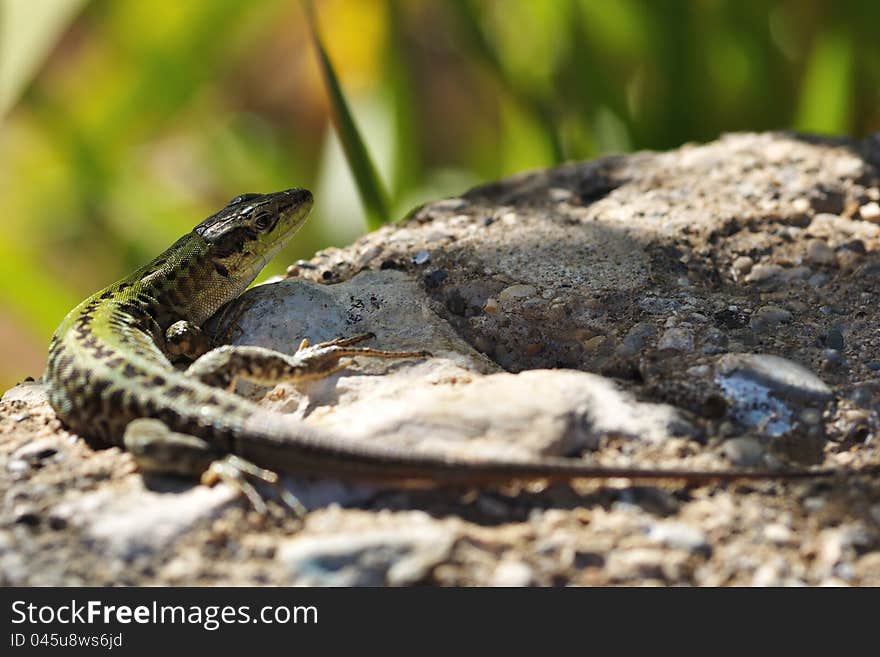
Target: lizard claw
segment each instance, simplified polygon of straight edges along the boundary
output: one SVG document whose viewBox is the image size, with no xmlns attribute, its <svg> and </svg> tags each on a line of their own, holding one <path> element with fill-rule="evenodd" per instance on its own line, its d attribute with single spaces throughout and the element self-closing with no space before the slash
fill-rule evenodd
<svg viewBox="0 0 880 657">
<path fill-rule="evenodd" d="M 262 496 L 248 479 L 250 477 L 266 483 L 276 488 L 280 499 L 287 506 L 300 518 L 306 516 L 307 510 L 298 499 L 281 485 L 277 473 L 260 467 L 236 455 L 229 455 L 221 459 L 214 461 L 204 473 L 201 478 L 201 483 L 209 486 L 221 481 L 246 497 L 256 512 L 261 516 L 267 514 L 267 506 Z"/>
</svg>

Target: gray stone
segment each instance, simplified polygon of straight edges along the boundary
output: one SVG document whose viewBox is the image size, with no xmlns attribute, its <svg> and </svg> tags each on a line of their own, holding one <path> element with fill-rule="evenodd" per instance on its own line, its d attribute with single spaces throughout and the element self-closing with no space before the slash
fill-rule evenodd
<svg viewBox="0 0 880 657">
<path fill-rule="evenodd" d="M 807 246 L 807 258 L 813 263 L 819 265 L 833 265 L 837 262 L 835 251 L 831 248 L 823 240 L 811 240 Z"/>
<path fill-rule="evenodd" d="M 535 296 L 537 294 L 537 290 L 534 286 L 518 284 L 509 286 L 501 291 L 498 296 L 498 297 L 502 302 L 517 299 L 523 299 Z"/>
<path fill-rule="evenodd" d="M 446 559 L 454 542 L 454 535 L 438 524 L 429 522 L 426 516 L 413 522 L 399 521 L 392 527 L 380 527 L 313 535 L 302 535 L 281 544 L 277 558 L 289 569 L 297 584 L 311 586 L 374 586 L 393 585 L 400 586 L 413 584 L 425 578 L 432 567 Z"/>
<path fill-rule="evenodd" d="M 667 349 L 681 351 L 691 351 L 694 347 L 694 334 L 693 330 L 685 327 L 676 327 L 667 329 L 659 339 L 657 349 Z"/>
<path fill-rule="evenodd" d="M 739 256 L 733 263 L 732 268 L 735 274 L 739 277 L 747 275 L 751 270 L 754 265 L 754 261 L 751 257 L 745 256 Z"/>
<path fill-rule="evenodd" d="M 749 321 L 750 328 L 757 333 L 761 333 L 775 328 L 778 324 L 791 321 L 792 317 L 792 313 L 780 307 L 771 305 L 766 305 L 758 309 L 751 317 Z"/>
<path fill-rule="evenodd" d="M 221 485 L 211 487 L 196 485 L 182 491 L 157 492 L 145 489 L 139 476 L 131 476 L 127 485 L 114 489 L 106 489 L 78 496 L 63 503 L 50 512 L 53 517 L 62 518 L 80 528 L 85 536 L 95 542 L 95 555 L 108 554 L 129 561 L 139 556 L 155 554 L 169 547 L 197 523 L 211 519 L 223 508 L 238 498 L 237 493 L 228 487 Z"/>
<path fill-rule="evenodd" d="M 522 561 L 514 560 L 504 560 L 496 568 L 491 581 L 491 586 L 504 587 L 523 587 L 532 585 L 534 582 L 534 571 L 529 565 Z"/>
<path fill-rule="evenodd" d="M 761 465 L 766 451 L 763 445 L 758 441 L 752 438 L 745 437 L 727 439 L 723 444 L 722 449 L 723 455 L 732 463 L 737 466 L 746 467 L 753 467 Z"/>
<path fill-rule="evenodd" d="M 653 542 L 670 548 L 684 550 L 690 552 L 709 552 L 709 544 L 705 534 L 700 528 L 685 523 L 668 521 L 654 523 L 648 530 L 648 538 Z"/>
<path fill-rule="evenodd" d="M 797 413 L 804 404 L 825 404 L 833 395 L 826 384 L 809 370 L 784 358 L 763 354 L 728 354 L 720 357 L 716 365 L 715 382 L 730 405 L 730 413 L 740 422 L 759 431 L 767 436 L 778 437 L 788 433 L 793 427 Z"/>
<path fill-rule="evenodd" d="M 803 366 L 781 357 L 767 354 L 748 353 L 726 354 L 718 359 L 717 372 L 723 376 L 739 375 L 743 378 L 766 387 L 777 395 L 800 400 L 820 402 L 828 402 L 832 396 L 832 391 L 819 377 Z"/>
<path fill-rule="evenodd" d="M 8 390 L 0 397 L 0 401 L 5 402 L 19 402 L 24 404 L 33 405 L 44 403 L 48 401 L 47 395 L 45 389 L 41 383 L 37 381 L 33 381 L 20 384 Z"/>
<path fill-rule="evenodd" d="M 843 335 L 840 329 L 833 326 L 826 329 L 822 337 L 823 342 L 826 348 L 839 351 L 844 349 L 845 343 Z"/>
<path fill-rule="evenodd" d="M 22 460 L 32 465 L 53 457 L 57 455 L 61 446 L 57 437 L 53 437 L 35 441 L 27 444 L 18 449 L 12 454 L 12 458 L 16 460 Z"/>
<path fill-rule="evenodd" d="M 537 454 L 566 455 L 585 449 L 595 449 L 603 436 L 616 435 L 654 443 L 694 430 L 673 406 L 640 402 L 607 379 L 593 374 L 566 370 L 534 370 L 513 374 L 505 373 L 474 377 L 450 368 L 455 383 L 439 383 L 426 376 L 423 368 L 438 366 L 426 363 L 380 377 L 346 377 L 333 385 L 314 386 L 310 391 L 311 403 L 321 404 L 330 399 L 341 399 L 346 402 L 331 413 L 313 414 L 309 419 L 326 428 L 368 442 L 377 442 L 423 452 L 433 451 L 465 458 L 527 458 Z"/>
<path fill-rule="evenodd" d="M 657 333 L 652 323 L 647 321 L 643 321 L 637 323 L 630 328 L 623 340 L 624 344 L 631 353 L 637 353 L 642 350 L 647 339 L 652 337 Z"/>
<path fill-rule="evenodd" d="M 780 265 L 760 263 L 753 267 L 745 278 L 746 282 L 759 284 L 766 283 L 781 277 L 783 269 Z"/>
<path fill-rule="evenodd" d="M 209 323 L 209 330 L 231 335 L 231 344 L 255 344 L 286 353 L 293 353 L 303 338 L 307 338 L 312 344 L 337 338 L 372 332 L 378 337 L 367 345 L 379 349 L 408 350 L 418 351 L 430 346 L 433 355 L 442 355 L 462 366 L 477 372 L 497 371 L 495 366 L 461 339 L 452 328 L 429 309 L 416 279 L 395 270 L 384 270 L 379 272 L 366 271 L 348 281 L 335 285 L 321 285 L 301 280 L 284 280 L 255 287 L 242 297 L 238 311 L 226 316 L 235 322 L 233 329 Z"/>
</svg>

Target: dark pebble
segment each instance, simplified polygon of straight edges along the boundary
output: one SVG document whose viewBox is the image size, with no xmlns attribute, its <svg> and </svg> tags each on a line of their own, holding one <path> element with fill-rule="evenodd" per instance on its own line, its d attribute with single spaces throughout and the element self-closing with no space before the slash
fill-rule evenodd
<svg viewBox="0 0 880 657">
<path fill-rule="evenodd" d="M 880 396 L 880 382 L 872 381 L 868 381 L 855 385 L 849 395 L 850 400 L 859 407 L 866 409 L 870 409 L 874 407 L 876 403 L 876 399 Z"/>
<path fill-rule="evenodd" d="M 713 317 L 715 326 L 719 328 L 726 328 L 730 329 L 737 328 L 741 328 L 749 324 L 749 316 L 741 311 L 734 311 L 726 309 L 719 312 L 715 313 Z"/>
<path fill-rule="evenodd" d="M 67 521 L 63 517 L 57 516 L 50 516 L 48 523 L 50 529 L 55 530 L 64 530 L 67 526 Z"/>
<path fill-rule="evenodd" d="M 36 513 L 28 511 L 22 513 L 15 518 L 15 523 L 31 527 L 37 527 L 40 523 L 40 517 Z"/>
<path fill-rule="evenodd" d="M 822 343 L 827 349 L 840 351 L 843 350 L 845 345 L 844 338 L 841 331 L 836 327 L 830 327 L 822 334 L 821 339 Z"/>
<path fill-rule="evenodd" d="M 813 210 L 816 213 L 840 214 L 843 210 L 845 206 L 845 195 L 841 192 L 837 190 L 824 189 L 818 188 L 813 194 L 810 203 Z"/>
<path fill-rule="evenodd" d="M 835 349 L 824 349 L 823 354 L 824 359 L 823 366 L 824 369 L 832 369 L 846 365 L 846 363 L 842 353 Z"/>
<path fill-rule="evenodd" d="M 457 289 L 451 289 L 446 296 L 446 306 L 453 314 L 460 315 L 464 315 L 467 307 L 465 299 Z"/>
<path fill-rule="evenodd" d="M 429 273 L 424 276 L 424 280 L 425 284 L 428 289 L 436 289 L 448 278 L 448 274 L 442 270 L 436 270 Z"/>
<path fill-rule="evenodd" d="M 393 259 L 387 259 L 382 261 L 380 265 L 380 270 L 405 270 L 406 268 L 405 264 L 397 260 Z"/>
<path fill-rule="evenodd" d="M 866 249 L 864 241 L 857 239 L 846 242 L 842 246 L 842 248 L 849 250 L 862 255 L 866 254 Z"/>
</svg>

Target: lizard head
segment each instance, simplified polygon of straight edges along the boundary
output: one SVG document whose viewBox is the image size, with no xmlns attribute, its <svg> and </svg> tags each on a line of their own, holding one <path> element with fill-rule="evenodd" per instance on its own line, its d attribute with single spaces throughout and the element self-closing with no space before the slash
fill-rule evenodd
<svg viewBox="0 0 880 657">
<path fill-rule="evenodd" d="M 243 194 L 232 199 L 225 208 L 201 222 L 193 231 L 201 240 L 201 294 L 211 298 L 191 299 L 192 306 L 200 308 L 198 314 L 206 317 L 222 304 L 243 292 L 265 266 L 290 240 L 299 228 L 305 223 L 313 204 L 312 194 L 306 189 L 291 189 L 267 194 Z"/>
<path fill-rule="evenodd" d="M 306 189 L 290 189 L 285 191 L 267 194 L 242 194 L 231 200 L 224 209 L 201 222 L 194 230 L 208 244 L 208 255 L 220 271 L 225 269 L 229 278 L 245 281 L 245 288 L 268 262 L 288 243 L 295 233 L 305 222 L 313 204 L 312 194 Z"/>
</svg>

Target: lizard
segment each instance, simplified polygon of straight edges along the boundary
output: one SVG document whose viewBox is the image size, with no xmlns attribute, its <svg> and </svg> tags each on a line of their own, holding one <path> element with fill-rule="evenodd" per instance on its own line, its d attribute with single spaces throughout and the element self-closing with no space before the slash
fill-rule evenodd
<svg viewBox="0 0 880 657">
<path fill-rule="evenodd" d="M 321 429 L 284 414 L 269 411 L 235 393 L 230 384 L 240 378 L 265 385 L 323 377 L 340 369 L 342 359 L 357 356 L 388 358 L 428 357 L 428 352 L 393 352 L 353 346 L 371 334 L 311 345 L 304 341 L 293 355 L 254 346 L 213 346 L 200 327 L 219 309 L 242 294 L 272 257 L 290 241 L 309 215 L 314 199 L 308 190 L 296 188 L 274 193 L 239 195 L 149 263 L 81 302 L 65 317 L 52 337 L 43 381 L 52 407 L 63 424 L 74 433 L 131 451 L 140 470 L 202 478 L 206 484 L 221 479 L 235 483 L 259 507 L 261 500 L 247 480 L 251 477 L 277 483 L 276 473 L 429 485 L 483 485 L 528 480 L 561 481 L 616 478 L 695 481 L 811 477 L 831 474 L 832 470 L 691 470 L 601 466 L 577 458 L 546 457 L 518 460 L 474 460 L 371 444 Z M 181 358 L 193 361 L 185 371 L 174 366 Z"/>
</svg>

